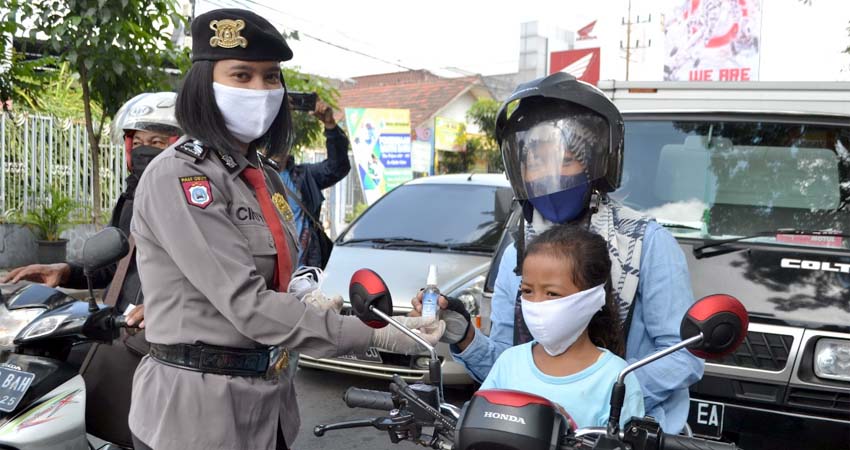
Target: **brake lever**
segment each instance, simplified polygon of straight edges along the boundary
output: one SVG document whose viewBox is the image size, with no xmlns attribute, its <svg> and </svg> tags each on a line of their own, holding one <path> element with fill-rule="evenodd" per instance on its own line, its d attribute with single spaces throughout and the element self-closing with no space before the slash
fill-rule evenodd
<svg viewBox="0 0 850 450">
<path fill-rule="evenodd" d="M 372 427 L 381 431 L 395 431 L 396 428 L 406 427 L 415 423 L 414 415 L 408 414 L 386 417 L 378 417 L 371 419 L 366 419 L 328 424 L 315 426 L 313 432 L 315 436 L 322 437 L 328 431 L 344 429 L 367 427 Z M 391 439 L 394 437 L 391 432 Z"/>
<path fill-rule="evenodd" d="M 398 375 L 394 375 L 393 381 L 390 385 L 390 391 L 400 396 L 426 413 L 430 416 L 440 425 L 448 430 L 455 431 L 456 425 L 456 419 L 445 416 L 417 396 L 406 383 Z"/>
</svg>

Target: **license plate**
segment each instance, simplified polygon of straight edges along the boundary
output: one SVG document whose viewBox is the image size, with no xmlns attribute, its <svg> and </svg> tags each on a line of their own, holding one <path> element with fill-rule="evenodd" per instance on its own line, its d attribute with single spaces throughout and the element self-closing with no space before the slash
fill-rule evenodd
<svg viewBox="0 0 850 450">
<path fill-rule="evenodd" d="M 379 352 L 377 348 L 371 347 L 364 353 L 344 355 L 338 357 L 338 358 L 359 361 L 375 363 L 381 363 L 383 362 Z"/>
<path fill-rule="evenodd" d="M 12 369 L 4 367 L 0 367 L 0 411 L 7 412 L 13 411 L 18 405 L 35 378 L 35 374 Z"/>
<path fill-rule="evenodd" d="M 725 404 L 700 400 L 691 400 L 688 422 L 692 429 L 694 435 L 706 438 L 710 438 L 717 439 L 721 437 L 725 410 Z"/>
</svg>

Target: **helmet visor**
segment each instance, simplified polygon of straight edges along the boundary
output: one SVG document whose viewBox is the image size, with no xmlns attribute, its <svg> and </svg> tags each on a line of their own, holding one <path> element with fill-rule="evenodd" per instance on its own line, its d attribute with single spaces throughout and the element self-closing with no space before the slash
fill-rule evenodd
<svg viewBox="0 0 850 450">
<path fill-rule="evenodd" d="M 570 189 L 579 185 L 604 177 L 610 138 L 608 126 L 605 119 L 594 114 L 582 114 L 560 119 L 540 121 L 523 130 L 508 131 L 502 143 L 502 150 L 508 177 L 518 199 L 526 199 L 539 197 Z"/>
</svg>

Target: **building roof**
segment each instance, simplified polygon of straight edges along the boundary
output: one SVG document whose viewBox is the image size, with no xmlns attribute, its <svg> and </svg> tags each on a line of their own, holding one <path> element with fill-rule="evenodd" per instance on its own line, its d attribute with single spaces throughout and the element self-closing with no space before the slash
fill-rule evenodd
<svg viewBox="0 0 850 450">
<path fill-rule="evenodd" d="M 358 108 L 387 108 L 410 109 L 411 125 L 415 128 L 428 121 L 455 99 L 471 90 L 476 97 L 491 97 L 489 90 L 484 84 L 479 76 L 456 78 L 443 78 L 424 70 L 419 70 L 358 77 L 353 78 L 354 83 L 346 83 L 340 89 L 339 109 L 347 107 Z"/>
</svg>

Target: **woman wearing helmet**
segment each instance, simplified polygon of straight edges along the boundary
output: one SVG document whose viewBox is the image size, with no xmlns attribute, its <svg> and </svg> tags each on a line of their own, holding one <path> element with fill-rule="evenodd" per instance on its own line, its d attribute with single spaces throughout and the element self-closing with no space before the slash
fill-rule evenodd
<svg viewBox="0 0 850 450">
<path fill-rule="evenodd" d="M 600 90 L 563 72 L 521 85 L 503 105 L 497 117 L 496 131 L 507 173 L 516 197 L 522 204 L 524 216 L 513 245 L 504 251 L 498 271 L 491 307 L 491 331 L 488 337 L 468 325 L 464 333 L 456 318 L 446 320 L 452 335 L 452 355 L 478 380 L 485 379 L 496 359 L 506 348 L 532 340 L 523 318 L 519 299 L 520 273 L 525 241 L 556 224 L 570 223 L 586 227 L 606 238 L 612 262 L 611 277 L 626 340 L 626 359 L 630 363 L 680 341 L 678 321 L 668 319 L 682 317 L 694 301 L 685 257 L 672 235 L 650 218 L 616 203 L 606 195 L 619 187 L 622 169 L 623 119 L 616 107 Z M 635 371 L 642 388 L 647 413 L 659 421 L 666 432 L 675 433 L 684 428 L 689 410 L 689 386 L 703 377 L 703 362 L 685 350 Z M 441 306 L 448 307 L 455 301 L 441 298 Z M 422 300 L 417 297 L 413 302 L 418 310 Z"/>
<path fill-rule="evenodd" d="M 81 370 L 87 385 L 86 414 L 87 432 L 105 440 L 127 447 L 132 446 L 132 440 L 126 418 L 129 412 L 132 380 L 135 369 L 147 349 L 144 331 L 117 341 L 112 345 L 95 345 L 89 352 Z M 135 188 L 148 163 L 166 147 L 177 140 L 181 133 L 174 116 L 176 94 L 171 92 L 142 93 L 128 101 L 120 108 L 113 121 L 112 143 L 124 142 L 129 175 L 126 179 L 126 186 L 113 209 L 109 225 L 119 228 L 130 236 L 130 223 L 132 215 Z M 135 307 L 128 317 L 128 323 L 143 322 L 143 297 L 135 259 L 131 254 L 126 258 L 129 264 L 124 277 L 116 277 L 119 262 L 92 273 L 93 289 L 107 288 L 106 301 L 113 304 L 123 313 L 131 304 Z M 77 289 L 85 289 L 87 284 L 82 265 L 70 262 L 48 265 L 35 264 L 13 270 L 3 281 L 14 283 L 23 280 Z"/>
</svg>

